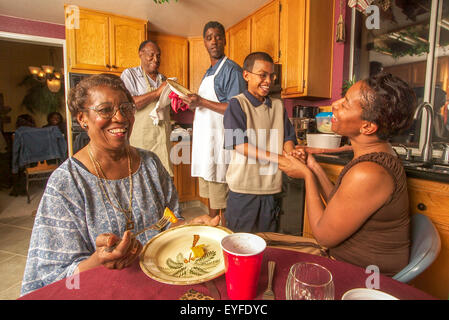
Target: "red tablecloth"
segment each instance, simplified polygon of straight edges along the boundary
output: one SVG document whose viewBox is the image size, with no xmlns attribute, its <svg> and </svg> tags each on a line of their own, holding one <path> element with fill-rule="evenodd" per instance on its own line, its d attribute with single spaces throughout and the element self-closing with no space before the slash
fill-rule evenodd
<svg viewBox="0 0 449 320">
<path fill-rule="evenodd" d="M 140 268 L 138 261 L 130 267 L 123 270 L 111 270 L 101 267 L 86 271 L 79 274 L 79 282 L 72 281 L 68 285 L 74 289 L 67 288 L 65 279 L 46 286 L 20 298 L 22 300 L 49 300 L 54 299 L 71 300 L 82 299 L 89 300 L 93 299 L 166 300 L 176 300 L 191 288 L 209 296 L 210 294 L 206 286 L 202 284 L 182 286 L 163 284 L 149 278 Z M 267 263 L 270 259 L 276 262 L 276 267 L 274 275 L 273 286 L 277 299 L 285 300 L 285 285 L 289 269 L 294 263 L 303 261 L 319 263 L 329 269 L 333 275 L 335 287 L 335 299 L 340 299 L 345 292 L 354 288 L 364 288 L 366 280 L 372 273 L 365 273 L 365 269 L 346 263 L 304 253 L 288 250 L 268 247 L 265 252 L 258 289 L 258 295 L 256 299 L 261 299 L 263 292 L 267 286 Z M 401 299 L 415 299 L 426 300 L 435 298 L 415 288 L 384 276 L 380 275 L 379 289 Z M 223 275 L 214 280 L 222 299 L 227 299 L 225 276 Z M 75 288 L 78 283 L 80 288 Z"/>
</svg>

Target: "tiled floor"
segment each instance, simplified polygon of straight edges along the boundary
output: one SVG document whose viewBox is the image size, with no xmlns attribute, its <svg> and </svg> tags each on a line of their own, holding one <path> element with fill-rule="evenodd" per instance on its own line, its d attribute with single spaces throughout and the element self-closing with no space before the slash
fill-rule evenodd
<svg viewBox="0 0 449 320">
<path fill-rule="evenodd" d="M 21 283 L 25 266 L 31 233 L 34 222 L 33 212 L 37 209 L 44 187 L 43 185 L 34 185 L 31 189 L 32 196 L 30 205 L 28 204 L 26 196 L 13 197 L 9 196 L 9 190 L 1 189 L 0 192 L 0 300 L 10 300 L 17 299 L 20 294 Z M 188 220 L 198 215 L 207 213 L 207 209 L 203 204 L 198 201 L 194 201 L 181 204 L 182 212 L 183 216 Z"/>
</svg>

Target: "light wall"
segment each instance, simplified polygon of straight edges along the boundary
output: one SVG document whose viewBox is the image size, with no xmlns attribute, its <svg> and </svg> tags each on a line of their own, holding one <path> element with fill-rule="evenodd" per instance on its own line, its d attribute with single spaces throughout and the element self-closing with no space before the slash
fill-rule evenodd
<svg viewBox="0 0 449 320">
<path fill-rule="evenodd" d="M 27 87 L 18 85 L 29 73 L 28 66 L 38 66 L 51 64 L 50 55 L 50 49 L 53 50 L 54 67 L 60 69 L 63 65 L 63 49 L 60 47 L 53 47 L 16 42 L 0 40 L 0 92 L 3 93 L 5 105 L 12 108 L 11 112 L 7 115 L 11 117 L 11 122 L 4 124 L 4 132 L 15 132 L 15 123 L 18 115 L 25 113 L 32 115 L 36 122 L 36 124 L 39 128 L 47 123 L 47 115 L 40 113 L 31 114 L 21 103 L 27 91 Z M 65 110 L 63 105 L 59 111 L 65 119 Z"/>
</svg>

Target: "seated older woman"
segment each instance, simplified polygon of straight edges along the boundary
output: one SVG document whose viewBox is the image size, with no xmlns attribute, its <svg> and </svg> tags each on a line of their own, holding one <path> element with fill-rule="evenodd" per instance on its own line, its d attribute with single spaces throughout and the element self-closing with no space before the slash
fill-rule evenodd
<svg viewBox="0 0 449 320">
<path fill-rule="evenodd" d="M 108 268 L 120 269 L 130 266 L 139 255 L 142 249 L 142 243 L 148 242 L 158 231 L 150 230 L 135 237 L 132 232 L 137 232 L 157 222 L 162 217 L 166 207 L 170 208 L 177 217 L 181 219 L 177 193 L 171 178 L 155 154 L 129 146 L 129 137 L 133 128 L 135 108 L 132 97 L 118 76 L 107 75 L 95 75 L 81 81 L 69 94 L 69 109 L 90 137 L 90 143 L 62 164 L 50 177 L 36 215 L 21 291 L 22 295 L 76 273 L 102 265 Z M 191 222 L 218 225 L 218 219 L 211 219 L 207 214 L 196 218 Z M 185 223 L 181 220 L 177 224 Z"/>
<path fill-rule="evenodd" d="M 409 260 L 410 240 L 410 221 L 409 204 L 405 172 L 401 162 L 387 139 L 409 127 L 417 104 L 413 90 L 403 81 L 389 74 L 382 73 L 366 80 L 357 82 L 348 91 L 345 97 L 333 103 L 332 129 L 335 133 L 349 137 L 354 151 L 354 158 L 344 167 L 334 186 L 311 154 L 304 156 L 304 150 L 295 150 L 296 154 L 287 156 L 288 164 L 280 167 L 288 176 L 305 179 L 307 215 L 314 238 L 321 245 L 328 248 L 331 257 L 364 267 L 371 265 L 378 266 L 381 273 L 392 276 L 406 266 Z M 325 199 L 326 206 L 322 203 L 320 195 Z"/>
</svg>

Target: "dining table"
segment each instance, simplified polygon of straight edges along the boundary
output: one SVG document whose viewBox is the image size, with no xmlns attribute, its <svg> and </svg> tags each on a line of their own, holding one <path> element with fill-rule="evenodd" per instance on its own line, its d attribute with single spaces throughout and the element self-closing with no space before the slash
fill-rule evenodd
<svg viewBox="0 0 449 320">
<path fill-rule="evenodd" d="M 19 298 L 19 300 L 178 300 L 192 289 L 196 292 L 218 300 L 229 300 L 226 289 L 226 281 L 224 273 L 214 279 L 201 283 L 186 285 L 177 285 L 162 283 L 151 278 L 142 271 L 138 259 L 130 267 L 120 270 L 114 270 L 101 266 L 80 273 L 75 277 L 63 279 L 36 290 Z M 435 300 L 433 296 L 414 287 L 380 274 L 376 281 L 371 281 L 373 275 L 372 271 L 348 263 L 324 257 L 282 248 L 267 247 L 264 253 L 261 267 L 256 300 L 261 300 L 268 283 L 268 261 L 274 261 L 276 265 L 272 284 L 276 300 L 286 300 L 285 288 L 287 277 L 291 266 L 298 262 L 310 262 L 319 264 L 325 267 L 332 273 L 335 290 L 335 300 L 340 300 L 346 291 L 356 288 L 364 288 L 371 285 L 377 285 L 377 289 L 389 294 L 401 300 Z"/>
</svg>

